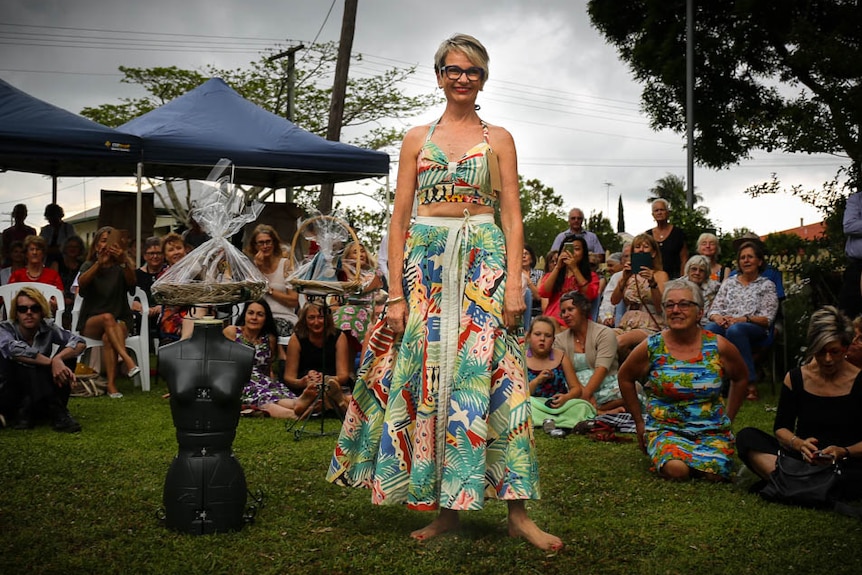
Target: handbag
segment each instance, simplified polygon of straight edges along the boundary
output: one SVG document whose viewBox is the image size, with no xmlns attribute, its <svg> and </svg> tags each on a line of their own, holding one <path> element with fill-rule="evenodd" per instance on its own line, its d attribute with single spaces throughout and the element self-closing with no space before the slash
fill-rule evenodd
<svg viewBox="0 0 862 575">
<path fill-rule="evenodd" d="M 837 462 L 827 466 L 813 465 L 779 451 L 775 469 L 768 478 L 767 483 L 759 493 L 765 499 L 775 502 L 810 507 L 833 507 L 834 503 L 831 492 L 841 476 L 841 465 Z"/>
</svg>

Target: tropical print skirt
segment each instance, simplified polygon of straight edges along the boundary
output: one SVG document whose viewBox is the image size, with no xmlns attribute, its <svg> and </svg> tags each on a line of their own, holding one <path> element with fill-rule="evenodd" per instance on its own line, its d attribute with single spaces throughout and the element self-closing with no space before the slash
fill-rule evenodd
<svg viewBox="0 0 862 575">
<path fill-rule="evenodd" d="M 404 504 L 416 510 L 452 509 L 469 510 L 482 508 L 486 497 L 508 500 L 539 499 L 538 474 L 525 373 L 523 332 L 506 331 L 502 321 L 506 268 L 504 236 L 491 217 L 471 216 L 464 218 L 417 218 L 406 239 L 404 273 L 405 291 L 410 311 L 404 335 L 396 339 L 382 319 L 374 326 L 358 374 L 357 382 L 326 479 L 338 484 L 371 488 L 374 504 Z"/>
</svg>

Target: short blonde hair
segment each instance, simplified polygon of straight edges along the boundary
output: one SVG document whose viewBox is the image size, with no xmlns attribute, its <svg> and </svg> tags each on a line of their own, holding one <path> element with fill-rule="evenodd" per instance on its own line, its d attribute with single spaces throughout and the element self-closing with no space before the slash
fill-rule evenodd
<svg viewBox="0 0 862 575">
<path fill-rule="evenodd" d="M 489 57 L 487 51 L 480 41 L 474 37 L 466 34 L 458 33 L 451 36 L 442 42 L 435 53 L 434 60 L 434 64 L 435 72 L 439 75 L 444 67 L 446 58 L 450 51 L 456 50 L 461 52 L 467 57 L 470 62 L 484 70 L 482 81 L 483 86 L 489 75 Z"/>
</svg>

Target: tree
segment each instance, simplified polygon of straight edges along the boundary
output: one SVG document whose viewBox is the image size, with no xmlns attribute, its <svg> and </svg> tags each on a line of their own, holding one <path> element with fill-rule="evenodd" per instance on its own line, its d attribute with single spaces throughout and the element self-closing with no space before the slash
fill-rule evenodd
<svg viewBox="0 0 862 575">
<path fill-rule="evenodd" d="M 687 193 L 685 180 L 682 177 L 669 173 L 655 182 L 655 186 L 649 190 L 649 196 L 646 201 L 650 203 L 658 199 L 662 199 L 668 202 L 671 209 L 674 210 L 687 207 Z M 696 204 L 703 201 L 703 197 L 695 191 L 692 203 Z M 708 208 L 700 205 L 697 210 L 705 214 L 708 213 Z"/>
<path fill-rule="evenodd" d="M 618 216 L 617 233 L 625 233 L 625 226 L 624 211 L 622 199 L 621 194 L 618 198 Z"/>
<path fill-rule="evenodd" d="M 849 159 L 849 181 L 858 187 L 862 165 L 862 44 L 858 27 L 862 19 L 862 4 L 855 0 L 717 0 L 696 3 L 694 116 L 695 128 L 694 156 L 700 164 L 721 169 L 749 157 L 753 150 L 842 154 Z M 685 129 L 685 0 L 642 0 L 622 3 L 615 0 L 590 0 L 588 10 L 592 23 L 618 51 L 643 86 L 642 103 L 655 129 L 668 128 L 682 134 Z"/>
<path fill-rule="evenodd" d="M 619 235 L 613 231 L 612 225 L 609 219 L 605 217 L 601 211 L 597 212 L 591 211 L 590 215 L 587 219 L 586 228 L 596 234 L 603 248 L 611 253 L 621 251 L 623 242 Z"/>
<path fill-rule="evenodd" d="M 118 103 L 84 108 L 80 114 L 102 124 L 115 127 L 152 110 L 198 86 L 211 77 L 220 77 L 245 98 L 270 112 L 283 116 L 286 107 L 284 79 L 287 75 L 287 60 L 270 61 L 270 57 L 284 47 L 277 46 L 263 52 L 258 60 L 251 62 L 248 68 L 224 69 L 208 66 L 201 71 L 187 70 L 174 67 L 137 68 L 121 66 L 120 71 L 125 75 L 120 82 L 142 86 L 148 95 L 138 98 L 124 98 Z M 391 68 L 375 76 L 349 79 L 342 126 L 364 128 L 363 133 L 353 140 L 353 144 L 372 149 L 380 149 L 396 145 L 404 135 L 404 129 L 388 127 L 384 121 L 411 117 L 441 100 L 434 93 L 408 97 L 400 88 L 401 84 L 416 72 L 415 67 Z M 337 45 L 331 42 L 307 47 L 303 58 L 296 65 L 296 95 L 294 123 L 322 137 L 326 134 L 331 88 L 331 79 L 337 55 Z M 159 192 L 162 201 L 179 221 L 186 223 L 190 206 L 176 190 L 173 182 L 167 182 L 164 193 Z M 247 199 L 263 201 L 273 194 L 274 190 L 257 187 L 242 187 Z M 362 60 L 362 55 L 355 55 L 353 59 Z M 151 186 L 158 183 L 148 179 Z"/>
<path fill-rule="evenodd" d="M 530 245 L 536 252 L 538 257 L 544 255 L 550 248 L 556 235 L 561 231 L 568 228 L 568 223 L 563 208 L 563 198 L 555 193 L 554 189 L 545 185 L 538 179 L 525 180 L 519 175 L 520 201 L 524 226 L 525 244 Z"/>
<path fill-rule="evenodd" d="M 112 127 L 120 125 L 181 95 L 212 77 L 220 77 L 245 98 L 272 113 L 284 115 L 286 107 L 284 84 L 288 65 L 286 59 L 270 61 L 270 57 L 284 47 L 276 46 L 262 52 L 260 58 L 251 62 L 247 68 L 223 69 L 208 65 L 202 71 L 186 70 L 174 67 L 135 68 L 122 66 L 123 83 L 141 85 L 149 95 L 138 98 L 122 98 L 120 104 L 108 104 L 84 108 L 80 114 L 93 120 Z M 390 68 L 374 76 L 349 79 L 342 126 L 368 128 L 365 132 L 349 143 L 372 149 L 378 149 L 397 144 L 403 136 L 405 130 L 388 127 L 382 121 L 411 117 L 438 103 L 441 99 L 433 93 L 414 96 L 407 96 L 399 86 L 416 72 L 416 66 L 404 68 Z M 296 97 L 294 123 L 303 128 L 322 137 L 326 134 L 332 75 L 337 55 L 337 44 L 331 42 L 309 46 L 304 50 L 305 56 L 296 63 Z M 360 62 L 363 56 L 356 54 L 353 59 Z"/>
</svg>

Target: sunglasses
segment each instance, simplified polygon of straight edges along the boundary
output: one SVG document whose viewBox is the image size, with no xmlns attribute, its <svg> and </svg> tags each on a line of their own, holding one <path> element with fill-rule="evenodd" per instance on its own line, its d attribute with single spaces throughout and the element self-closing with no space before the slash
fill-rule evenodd
<svg viewBox="0 0 862 575">
<path fill-rule="evenodd" d="M 42 312 L 42 307 L 36 303 L 32 305 L 18 305 L 16 309 L 18 313 L 34 313 L 34 314 Z"/>
</svg>

